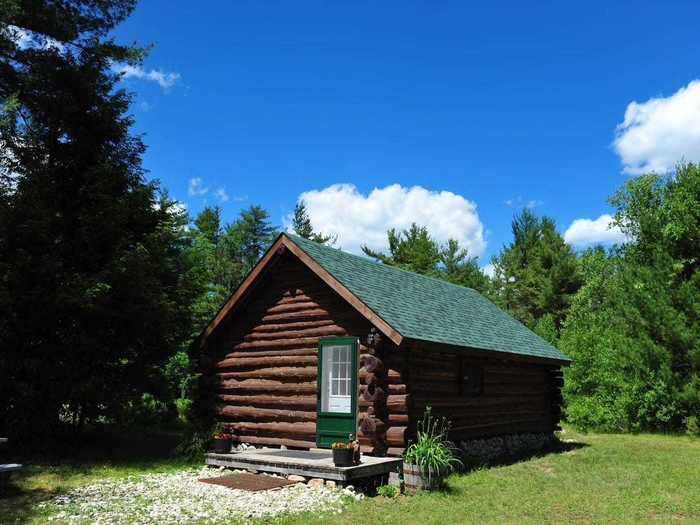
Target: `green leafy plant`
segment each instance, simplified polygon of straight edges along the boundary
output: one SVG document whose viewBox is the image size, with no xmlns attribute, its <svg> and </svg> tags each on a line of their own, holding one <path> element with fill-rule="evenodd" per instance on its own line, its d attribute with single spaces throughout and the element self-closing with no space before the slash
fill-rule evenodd
<svg viewBox="0 0 700 525">
<path fill-rule="evenodd" d="M 690 416 L 686 418 L 686 430 L 687 434 L 693 436 L 700 437 L 700 419 L 696 416 Z"/>
<path fill-rule="evenodd" d="M 428 484 L 432 485 L 434 477 L 440 477 L 448 475 L 462 464 L 456 456 L 454 444 L 448 438 L 449 430 L 451 425 L 450 421 L 444 417 L 439 418 L 432 415 L 432 409 L 428 406 L 425 411 L 422 420 L 417 423 L 417 440 L 406 449 L 404 456 L 404 461 L 409 464 L 418 465 L 422 475 L 428 479 Z"/>
<path fill-rule="evenodd" d="M 392 498 L 396 497 L 399 493 L 399 488 L 394 485 L 383 485 L 377 488 L 377 495 L 388 498 Z"/>
<path fill-rule="evenodd" d="M 212 434 L 212 438 L 216 440 L 232 440 L 233 436 L 229 433 L 227 428 L 221 423 L 216 423 L 213 428 Z"/>
<path fill-rule="evenodd" d="M 189 423 L 193 402 L 191 399 L 185 398 L 175 399 L 175 405 L 178 419 L 181 423 L 185 424 Z"/>
</svg>

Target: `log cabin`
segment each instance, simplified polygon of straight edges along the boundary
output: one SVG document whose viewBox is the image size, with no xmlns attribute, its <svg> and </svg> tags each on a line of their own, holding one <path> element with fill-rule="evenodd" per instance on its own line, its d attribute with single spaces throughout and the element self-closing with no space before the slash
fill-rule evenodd
<svg viewBox="0 0 700 525">
<path fill-rule="evenodd" d="M 214 417 L 232 433 L 235 441 L 254 445 L 305 449 L 330 447 L 333 442 L 358 438 L 364 453 L 376 455 L 400 455 L 410 441 L 426 407 L 452 420 L 451 439 L 462 440 L 526 432 L 551 433 L 559 427 L 563 367 L 570 359 L 474 290 L 386 265 L 284 232 L 280 235 L 202 333 L 197 347 L 202 375 L 201 400 L 207 399 Z"/>
</svg>

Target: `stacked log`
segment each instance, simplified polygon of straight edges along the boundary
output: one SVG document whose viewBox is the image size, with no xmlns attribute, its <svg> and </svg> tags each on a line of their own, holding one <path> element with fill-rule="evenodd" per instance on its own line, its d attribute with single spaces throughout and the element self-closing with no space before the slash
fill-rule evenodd
<svg viewBox="0 0 700 525">
<path fill-rule="evenodd" d="M 562 410 L 563 402 L 562 389 L 564 384 L 563 373 L 561 368 L 549 370 L 548 378 L 549 380 L 549 396 L 551 416 L 552 429 L 556 431 L 561 430 L 560 422 L 562 418 Z"/>
<path fill-rule="evenodd" d="M 378 341 L 376 329 L 372 328 L 368 340 L 373 341 L 368 345 L 366 353 L 362 353 L 360 357 L 360 380 L 362 384 L 360 391 L 361 407 L 366 409 L 361 413 L 358 434 L 359 441 L 365 452 L 377 455 L 384 455 L 387 447 L 386 442 L 386 434 L 388 426 L 387 417 L 388 413 L 386 405 L 388 387 L 387 374 L 381 353 L 381 345 Z"/>
<path fill-rule="evenodd" d="M 507 434 L 515 432 L 545 432 L 551 430 L 553 417 L 557 417 L 552 405 L 560 406 L 560 394 L 552 392 L 548 367 L 539 364 L 507 361 L 465 354 L 461 354 L 459 350 L 439 345 L 432 346 L 425 343 L 417 343 L 409 346 L 408 368 L 411 379 L 411 400 L 409 404 L 409 412 L 412 420 L 418 421 L 427 407 L 431 406 L 435 414 L 448 417 L 452 422 L 451 437 L 456 440 Z M 481 393 L 475 395 L 464 394 L 460 388 L 460 359 L 463 366 L 478 366 L 482 373 Z"/>
<path fill-rule="evenodd" d="M 369 346 L 367 355 L 361 356 L 360 378 L 362 383 L 360 403 L 361 412 L 359 438 L 365 452 L 377 455 L 400 455 L 406 447 L 406 433 L 409 421 L 409 397 L 400 370 L 403 364 L 402 357 L 390 346 L 380 342 Z M 370 339 L 375 339 L 376 330 L 371 333 Z"/>
<path fill-rule="evenodd" d="M 372 328 L 370 323 L 298 261 L 289 255 L 282 255 L 274 268 L 251 293 L 247 303 L 234 313 L 217 338 L 218 355 L 206 367 L 207 377 L 215 380 L 217 418 L 228 427 L 238 441 L 261 445 L 306 448 L 315 447 L 317 392 L 317 351 L 319 339 L 323 337 L 367 334 Z M 403 364 L 398 352 L 390 352 L 390 345 L 360 344 L 360 378 L 358 436 L 365 454 L 400 454 L 405 446 L 406 429 L 409 423 L 409 399 L 401 372 Z"/>
<path fill-rule="evenodd" d="M 315 448 L 317 392 L 317 351 L 319 339 L 323 337 L 352 335 L 368 333 L 370 324 L 293 257 L 283 256 L 272 273 L 256 288 L 251 300 L 232 317 L 228 338 L 222 337 L 220 356 L 211 366 L 213 376 L 218 379 L 216 412 L 220 421 L 233 433 L 237 441 L 259 445 Z"/>
</svg>

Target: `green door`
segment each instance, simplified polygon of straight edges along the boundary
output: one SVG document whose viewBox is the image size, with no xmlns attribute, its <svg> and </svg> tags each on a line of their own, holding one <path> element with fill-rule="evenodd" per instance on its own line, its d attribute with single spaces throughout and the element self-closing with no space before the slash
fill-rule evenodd
<svg viewBox="0 0 700 525">
<path fill-rule="evenodd" d="M 318 354 L 317 421 L 316 440 L 318 448 L 330 448 L 332 443 L 356 438 L 357 426 L 358 378 L 358 338 L 342 337 L 344 338 L 325 338 L 320 340 Z"/>
</svg>

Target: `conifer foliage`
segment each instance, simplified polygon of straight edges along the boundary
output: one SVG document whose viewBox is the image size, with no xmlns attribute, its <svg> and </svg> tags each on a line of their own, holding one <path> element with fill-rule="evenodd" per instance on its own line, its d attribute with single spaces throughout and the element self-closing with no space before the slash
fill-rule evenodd
<svg viewBox="0 0 700 525">
<path fill-rule="evenodd" d="M 135 7 L 132 0 L 83 1 L 79 0 L 43 1 L 3 0 L 0 6 L 0 331 L 0 433 L 15 433 L 34 428 L 53 429 L 60 423 L 77 426 L 118 410 L 155 380 L 159 364 L 178 346 L 189 326 L 187 288 L 180 286 L 181 270 L 177 239 L 185 219 L 158 190 L 157 183 L 145 181 L 141 160 L 145 145 L 131 132 L 132 120 L 128 115 L 130 96 L 120 88 L 111 67 L 114 62 L 139 63 L 143 50 L 114 43 L 107 35 Z"/>
</svg>

